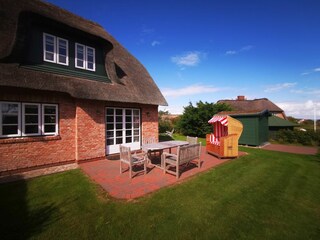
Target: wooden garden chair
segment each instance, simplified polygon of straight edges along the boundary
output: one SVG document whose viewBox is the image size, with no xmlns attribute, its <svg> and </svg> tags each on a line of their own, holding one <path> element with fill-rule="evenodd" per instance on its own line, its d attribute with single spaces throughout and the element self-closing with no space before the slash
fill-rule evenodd
<svg viewBox="0 0 320 240">
<path fill-rule="evenodd" d="M 142 153 L 133 155 L 132 156 L 130 147 L 125 147 L 127 146 L 120 145 L 120 173 L 122 174 L 123 172 L 122 165 L 127 163 L 129 172 L 129 177 L 131 178 L 134 176 L 132 175 L 133 169 L 134 167 L 138 166 L 142 167 L 143 165 L 143 170 L 137 171 L 136 170 L 136 174 L 143 172 L 144 172 L 145 175 L 147 171 L 146 164 L 147 166 L 147 158 L 146 153 Z"/>
</svg>

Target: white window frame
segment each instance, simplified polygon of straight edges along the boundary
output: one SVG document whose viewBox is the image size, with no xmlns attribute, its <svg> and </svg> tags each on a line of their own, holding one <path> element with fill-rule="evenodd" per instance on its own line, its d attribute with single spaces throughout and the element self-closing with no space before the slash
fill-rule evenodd
<svg viewBox="0 0 320 240">
<path fill-rule="evenodd" d="M 57 45 L 56 50 L 57 48 L 57 54 L 56 59 L 58 64 L 64 65 L 68 66 L 69 64 L 69 53 L 68 55 L 69 49 L 69 44 L 68 40 L 67 40 L 63 38 L 57 37 Z M 62 55 L 63 57 L 62 53 L 61 55 L 59 51 L 60 49 L 60 42 L 59 42 L 60 40 L 65 41 L 66 45 L 66 53 L 65 58 L 66 56 L 66 62 L 64 63 L 65 62 L 60 62 L 59 60 L 59 56 Z"/>
<path fill-rule="evenodd" d="M 36 136 L 41 135 L 41 130 L 40 132 L 41 127 L 41 123 L 40 119 L 41 113 L 40 108 L 40 104 L 34 103 L 22 103 L 22 134 L 20 135 L 25 136 Z M 38 124 L 37 122 L 38 132 L 36 133 L 26 133 L 26 125 L 29 125 L 25 123 L 25 118 L 26 114 L 25 111 L 25 107 L 26 105 L 30 105 L 37 106 L 38 110 Z M 32 125 L 36 125 L 34 124 L 29 124 Z"/>
<path fill-rule="evenodd" d="M 86 58 L 86 69 L 90 71 L 95 71 L 95 66 L 96 68 L 95 63 L 95 48 L 94 48 L 87 46 L 86 47 L 86 56 L 85 54 Z M 93 63 L 93 67 L 92 69 L 88 67 L 89 63 L 88 58 L 88 51 L 89 49 L 92 50 L 93 54 L 93 60 L 92 65 Z"/>
<path fill-rule="evenodd" d="M 58 135 L 59 133 L 59 105 L 57 104 L 47 104 L 43 103 L 43 104 L 38 103 L 16 102 L 4 101 L 0 101 L 0 136 L 1 138 L 8 137 L 16 137 L 33 136 L 37 136 Z M 3 129 L 2 118 L 3 120 L 2 108 L 3 104 L 16 104 L 18 107 L 17 112 L 18 110 L 18 123 L 17 134 L 3 134 Z M 38 110 L 38 132 L 36 133 L 28 133 L 30 134 L 25 133 L 25 129 L 27 124 L 25 124 L 25 117 L 26 115 L 25 110 L 25 106 L 27 105 L 33 105 L 37 106 Z M 56 111 L 55 114 L 55 132 L 45 132 L 45 113 L 44 108 L 47 106 L 54 106 Z M 11 124 L 4 124 L 8 126 Z"/>
<path fill-rule="evenodd" d="M 131 150 L 136 150 L 140 149 L 141 141 L 141 133 L 142 129 L 141 122 L 141 110 L 136 108 L 130 108 L 110 107 L 106 107 L 106 122 L 105 121 L 106 127 L 106 155 L 110 154 L 119 153 L 119 145 L 123 145 L 131 147 Z M 127 122 L 126 121 L 126 110 L 132 111 L 131 112 L 131 122 Z M 135 115 L 138 117 L 138 127 L 134 127 L 134 111 L 137 111 L 138 114 Z M 131 141 L 129 142 L 125 141 L 127 137 L 126 130 L 131 130 Z M 116 114 L 117 109 L 122 111 L 121 117 L 122 115 L 121 121 L 117 121 L 117 117 L 121 116 Z M 110 123 L 107 122 L 107 118 L 113 116 L 113 121 Z M 107 143 L 109 139 L 113 139 L 113 144 L 108 145 Z M 113 114 L 109 115 L 107 113 L 108 113 L 108 109 L 113 109 Z M 112 129 L 108 129 L 108 124 L 113 124 L 113 128 Z M 117 139 L 121 138 L 122 139 L 122 143 L 116 143 Z M 117 131 L 123 132 L 121 136 L 117 136 Z M 131 128 L 127 128 L 126 125 L 127 123 L 131 123 Z M 117 124 L 121 124 L 123 128 L 117 128 Z M 108 136 L 108 132 L 112 132 L 114 134 L 111 134 L 109 138 Z M 134 134 L 135 130 L 138 131 L 138 134 Z M 135 137 L 139 138 L 135 141 Z"/>
<path fill-rule="evenodd" d="M 58 135 L 58 105 L 56 104 L 42 104 L 42 112 L 41 117 L 42 115 L 42 122 L 41 120 L 42 125 L 41 126 L 42 134 L 45 135 Z M 54 106 L 56 111 L 55 116 L 56 121 L 55 122 L 55 132 L 45 132 L 45 124 L 46 126 L 45 119 L 45 108 L 46 106 L 50 106 L 50 107 Z"/>
<path fill-rule="evenodd" d="M 63 38 L 58 37 L 51 34 L 45 33 L 43 33 L 43 60 L 47 62 L 55 63 L 68 66 L 69 64 L 69 41 Z M 46 37 L 48 36 L 52 37 L 54 41 L 53 46 L 54 44 L 54 48 L 53 55 L 54 55 L 53 60 L 47 59 L 46 58 L 46 52 L 50 52 L 46 50 Z M 66 63 L 62 62 L 59 61 L 59 55 L 60 57 L 59 48 L 59 40 L 65 41 L 66 43 Z"/>
<path fill-rule="evenodd" d="M 21 136 L 21 104 L 18 102 L 7 102 L 3 101 L 5 102 L 0 102 L 0 137 L 17 137 Z M 17 104 L 18 106 L 18 129 L 17 134 L 10 134 L 4 135 L 2 131 L 3 124 L 2 123 L 2 117 L 3 119 L 2 112 L 2 104 Z"/>
<path fill-rule="evenodd" d="M 86 55 L 86 46 L 82 44 L 76 43 L 75 46 L 75 66 L 76 68 L 85 69 L 86 63 L 85 57 Z M 79 66 L 78 63 L 78 46 L 83 48 L 83 58 L 79 60 L 82 60 L 83 62 L 83 66 Z"/>
<path fill-rule="evenodd" d="M 96 48 L 91 47 L 78 43 L 76 43 L 75 46 L 75 67 L 78 68 L 87 70 L 91 71 L 95 71 L 96 69 L 95 49 Z M 79 66 L 78 63 L 78 50 L 77 52 L 78 46 L 82 47 L 83 49 L 83 59 L 79 59 L 83 61 L 83 66 Z M 93 63 L 93 68 L 89 68 L 88 65 L 89 65 L 88 58 L 88 49 L 92 50 L 93 54 L 93 60 L 92 65 Z"/>
<path fill-rule="evenodd" d="M 47 62 L 56 63 L 56 37 L 53 35 L 47 33 L 43 33 L 43 60 Z M 46 38 L 47 36 L 52 37 L 53 37 L 54 41 L 53 39 L 53 45 L 54 49 L 53 52 L 50 52 L 46 50 Z M 46 58 L 46 52 L 53 53 L 53 60 L 47 59 Z"/>
</svg>

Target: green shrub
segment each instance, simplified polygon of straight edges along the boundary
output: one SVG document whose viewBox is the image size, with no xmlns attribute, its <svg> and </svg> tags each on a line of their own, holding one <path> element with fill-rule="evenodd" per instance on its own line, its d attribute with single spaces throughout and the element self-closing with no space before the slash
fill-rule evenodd
<svg viewBox="0 0 320 240">
<path fill-rule="evenodd" d="M 178 132 L 186 136 L 192 136 L 205 137 L 206 134 L 212 132 L 212 125 L 208 124 L 208 122 L 212 117 L 215 114 L 222 111 L 230 111 L 231 107 L 226 104 L 217 104 L 199 101 L 195 106 L 190 102 L 188 106 L 184 107 L 184 111 L 182 116 L 180 117 L 175 126 L 177 131 Z"/>
<path fill-rule="evenodd" d="M 312 145 L 316 146 L 320 146 L 320 132 L 305 131 L 307 132 L 295 130 L 294 131 L 290 130 L 280 130 L 274 134 L 274 140 L 280 143 L 291 143 L 296 144 L 307 145 L 311 146 Z"/>
</svg>

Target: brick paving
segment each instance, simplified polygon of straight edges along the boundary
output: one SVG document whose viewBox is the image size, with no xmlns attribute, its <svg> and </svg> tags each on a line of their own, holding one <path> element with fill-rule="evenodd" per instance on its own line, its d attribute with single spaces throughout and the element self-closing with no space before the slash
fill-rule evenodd
<svg viewBox="0 0 320 240">
<path fill-rule="evenodd" d="M 132 199 L 140 197 L 164 187 L 178 183 L 190 177 L 224 163 L 231 160 L 229 159 L 219 159 L 205 152 L 205 147 L 202 147 L 201 160 L 202 164 L 200 169 L 194 165 L 190 165 L 189 168 L 184 170 L 178 179 L 173 175 L 166 173 L 165 175 L 161 169 L 153 167 L 149 167 L 146 175 L 136 175 L 130 180 L 128 170 L 120 175 L 120 165 L 119 161 L 106 159 L 97 161 L 81 163 L 80 168 L 92 179 L 106 190 L 112 197 L 120 199 Z M 241 153 L 242 156 L 245 153 Z"/>
</svg>

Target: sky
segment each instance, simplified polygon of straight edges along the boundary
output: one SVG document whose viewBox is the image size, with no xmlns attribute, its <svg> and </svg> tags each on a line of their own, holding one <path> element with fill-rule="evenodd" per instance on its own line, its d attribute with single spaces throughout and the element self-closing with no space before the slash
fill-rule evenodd
<svg viewBox="0 0 320 240">
<path fill-rule="evenodd" d="M 288 116 L 313 119 L 315 112 L 319 120 L 320 116 L 320 0 L 179 0 L 163 0 L 159 1 L 145 0 L 76 0 L 72 1 L 60 0 L 47 0 L 52 3 L 71 12 L 98 23 L 117 40 L 144 65 L 158 86 L 169 105 L 158 108 L 174 114 L 178 114 L 183 112 L 184 107 L 200 101 L 214 103 L 222 99 L 236 99 L 238 95 L 244 95 L 248 99 L 267 98 L 283 109 Z"/>
</svg>

